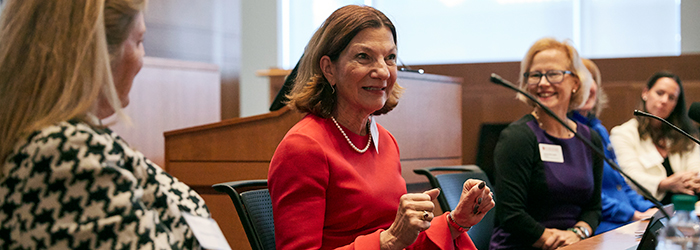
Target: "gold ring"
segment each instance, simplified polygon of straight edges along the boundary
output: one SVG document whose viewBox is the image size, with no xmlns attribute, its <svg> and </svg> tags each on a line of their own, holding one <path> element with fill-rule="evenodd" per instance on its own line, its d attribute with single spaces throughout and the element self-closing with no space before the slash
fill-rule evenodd
<svg viewBox="0 0 700 250">
<path fill-rule="evenodd" d="M 426 219 L 429 217 L 429 212 L 425 211 L 423 211 L 423 218 Z"/>
</svg>

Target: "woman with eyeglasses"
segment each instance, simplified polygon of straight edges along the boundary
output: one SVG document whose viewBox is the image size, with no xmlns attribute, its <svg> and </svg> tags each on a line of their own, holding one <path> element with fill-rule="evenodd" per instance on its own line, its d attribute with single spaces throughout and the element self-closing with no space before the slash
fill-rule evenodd
<svg viewBox="0 0 700 250">
<path fill-rule="evenodd" d="M 495 150 L 496 186 L 496 223 L 491 241 L 491 249 L 553 249 L 572 244 L 590 236 L 599 223 L 601 208 L 601 188 L 603 159 L 599 157 L 571 132 L 554 118 L 545 113 L 543 109 L 519 94 L 519 99 L 534 107 L 533 111 L 508 126 L 501 134 Z M 601 147 L 601 141 L 597 133 L 586 126 L 568 119 L 566 113 L 583 105 L 587 98 L 592 81 L 591 75 L 582 62 L 576 50 L 570 44 L 550 38 L 544 38 L 537 41 L 529 50 L 521 63 L 520 88 L 532 95 L 577 133 L 593 142 L 596 147 Z"/>
<path fill-rule="evenodd" d="M 612 129 L 610 139 L 617 156 L 620 167 L 631 177 L 649 190 L 651 194 L 663 204 L 670 204 L 673 194 L 685 194 L 694 195 L 700 192 L 700 179 L 697 174 L 700 169 L 700 149 L 689 139 L 658 120 L 650 118 L 636 117 Z M 687 115 L 683 87 L 679 77 L 669 72 L 657 72 L 648 81 L 641 95 L 639 109 L 665 119 L 679 128 L 697 136 L 697 131 Z"/>
</svg>

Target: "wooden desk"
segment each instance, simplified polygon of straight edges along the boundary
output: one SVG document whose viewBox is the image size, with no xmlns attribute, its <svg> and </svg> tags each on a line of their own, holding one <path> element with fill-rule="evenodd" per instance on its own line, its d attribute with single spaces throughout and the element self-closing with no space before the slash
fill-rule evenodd
<svg viewBox="0 0 700 250">
<path fill-rule="evenodd" d="M 558 249 L 567 250 L 624 250 L 634 247 L 636 247 L 642 237 L 636 238 L 636 232 L 641 232 L 645 230 L 649 221 L 645 220 L 646 221 L 637 221 L 611 231 L 589 238 L 568 246 Z"/>
</svg>

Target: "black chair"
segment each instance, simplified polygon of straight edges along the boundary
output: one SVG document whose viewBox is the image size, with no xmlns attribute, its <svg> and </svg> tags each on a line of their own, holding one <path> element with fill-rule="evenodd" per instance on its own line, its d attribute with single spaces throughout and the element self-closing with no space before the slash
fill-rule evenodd
<svg viewBox="0 0 700 250">
<path fill-rule="evenodd" d="M 468 179 L 478 179 L 484 181 L 489 188 L 493 191 L 493 187 L 486 174 L 476 165 L 466 165 L 462 166 L 456 166 L 436 167 L 417 169 L 413 170 L 417 174 L 425 175 L 433 188 L 440 188 L 441 192 L 437 199 L 443 211 L 452 211 L 459 202 L 464 182 Z M 495 220 L 495 209 L 491 209 L 478 224 L 475 225 L 467 232 L 477 248 L 481 250 L 488 250 Z M 434 172 L 446 172 L 442 174 L 434 174 Z"/>
<path fill-rule="evenodd" d="M 477 153 L 475 163 L 481 170 L 485 172 L 492 184 L 495 182 L 494 177 L 495 166 L 494 161 L 494 151 L 502 130 L 504 130 L 510 123 L 493 123 L 495 124 L 483 123 L 480 129 L 478 142 Z"/>
<path fill-rule="evenodd" d="M 228 194 L 233 202 L 252 249 L 255 250 L 270 250 L 275 249 L 274 222 L 273 218 L 271 198 L 267 186 L 267 180 L 248 180 L 223 183 L 213 185 L 214 190 Z"/>
</svg>

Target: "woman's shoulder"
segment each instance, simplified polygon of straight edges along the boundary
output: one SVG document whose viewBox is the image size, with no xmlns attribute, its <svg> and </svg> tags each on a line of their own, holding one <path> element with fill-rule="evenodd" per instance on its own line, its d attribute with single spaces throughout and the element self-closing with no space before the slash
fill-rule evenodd
<svg viewBox="0 0 700 250">
<path fill-rule="evenodd" d="M 18 141 L 4 163 L 5 165 L 9 164 L 19 168 L 23 161 L 31 160 L 44 159 L 51 160 L 52 164 L 57 164 L 68 161 L 78 161 L 82 162 L 86 160 L 91 162 L 95 161 L 100 162 L 106 159 L 103 157 L 108 154 L 115 154 L 122 155 L 123 149 L 129 147 L 113 132 L 106 128 L 98 128 L 84 122 L 75 120 L 58 122 L 44 127 L 31 133 Z"/>
<path fill-rule="evenodd" d="M 287 134 L 313 134 L 323 130 L 326 125 L 326 119 L 312 114 L 307 114 L 289 130 Z"/>
<path fill-rule="evenodd" d="M 305 143 L 309 143 L 321 141 L 328 136 L 327 134 L 328 126 L 326 123 L 326 119 L 311 114 L 307 114 L 288 131 L 287 132 L 282 141 L 281 144 L 288 143 L 297 143 L 300 139 Z"/>
<path fill-rule="evenodd" d="M 331 143 L 329 140 L 329 125 L 324 123 L 326 119 L 311 114 L 307 115 L 294 125 L 286 134 L 280 143 L 278 144 L 273 157 L 273 161 L 284 157 L 302 154 L 321 153 L 325 147 L 323 146 Z"/>
<path fill-rule="evenodd" d="M 511 134 L 513 133 L 525 136 L 530 134 L 534 135 L 529 127 L 527 123 L 533 120 L 534 118 L 532 115 L 528 114 L 521 118 L 509 124 L 502 132 L 502 133 Z"/>
<path fill-rule="evenodd" d="M 634 128 L 636 129 L 639 123 L 638 123 L 637 119 L 633 118 L 624 123 L 614 127 L 629 129 L 630 128 Z"/>
<path fill-rule="evenodd" d="M 620 125 L 616 126 L 611 129 L 611 136 L 613 136 L 617 134 L 628 133 L 638 133 L 638 122 L 634 117 L 626 122 Z"/>
<path fill-rule="evenodd" d="M 528 114 L 522 118 L 510 124 L 500 133 L 497 145 L 499 145 L 508 149 L 507 151 L 511 151 L 512 148 L 522 148 L 537 147 L 533 143 L 537 143 L 536 135 L 532 130 L 527 123 L 535 118 Z"/>
<path fill-rule="evenodd" d="M 16 151 L 29 147 L 48 148 L 48 149 L 55 148 L 61 150 L 66 150 L 74 146 L 87 146 L 89 141 L 98 139 L 109 140 L 107 135 L 113 133 L 108 129 L 96 129 L 84 122 L 73 120 L 68 121 L 64 121 L 49 125 L 33 132 L 16 143 L 15 150 Z"/>
</svg>

